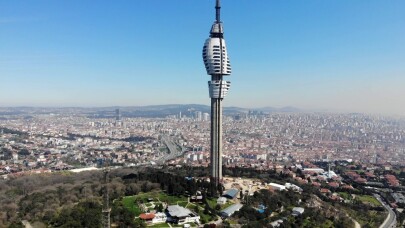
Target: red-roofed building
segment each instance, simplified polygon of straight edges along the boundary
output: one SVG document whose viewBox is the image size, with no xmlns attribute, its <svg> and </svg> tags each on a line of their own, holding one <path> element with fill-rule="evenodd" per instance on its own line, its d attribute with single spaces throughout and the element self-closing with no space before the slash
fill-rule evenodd
<svg viewBox="0 0 405 228">
<path fill-rule="evenodd" d="M 341 188 L 351 190 L 355 189 L 350 185 L 342 185 Z"/>
<path fill-rule="evenodd" d="M 348 171 L 344 173 L 351 179 L 354 180 L 359 177 L 360 177 L 360 175 L 353 171 Z"/>
<path fill-rule="evenodd" d="M 312 185 L 316 187 L 320 187 L 322 185 L 318 182 L 312 182 Z"/>
<path fill-rule="evenodd" d="M 318 176 L 316 177 L 318 181 L 326 181 L 326 178 L 323 176 Z"/>
<path fill-rule="evenodd" d="M 328 183 L 329 186 L 333 188 L 338 188 L 339 187 L 339 183 L 335 182 L 332 182 Z"/>
<path fill-rule="evenodd" d="M 139 218 L 146 221 L 152 221 L 152 220 L 155 216 L 155 214 L 153 213 L 143 213 L 139 215 Z"/>
<path fill-rule="evenodd" d="M 334 201 L 338 201 L 342 202 L 343 200 L 344 199 L 339 196 L 334 194 L 329 197 L 329 198 Z"/>
<path fill-rule="evenodd" d="M 377 177 L 373 174 L 374 173 L 369 172 L 366 172 L 365 174 L 367 178 L 371 178 L 372 179 Z"/>
<path fill-rule="evenodd" d="M 337 181 L 341 181 L 342 178 L 339 176 L 334 176 L 333 175 L 332 180 Z"/>
<path fill-rule="evenodd" d="M 332 192 L 328 189 L 324 188 L 323 188 L 319 190 L 321 191 L 320 192 L 323 194 L 327 194 Z"/>
<path fill-rule="evenodd" d="M 397 178 L 393 175 L 388 174 L 384 176 L 386 177 L 385 178 L 387 182 L 390 186 L 396 187 L 399 186 L 399 182 Z"/>
<path fill-rule="evenodd" d="M 357 183 L 363 184 L 367 182 L 368 181 L 364 178 L 358 177 L 357 178 L 353 180 Z"/>
</svg>

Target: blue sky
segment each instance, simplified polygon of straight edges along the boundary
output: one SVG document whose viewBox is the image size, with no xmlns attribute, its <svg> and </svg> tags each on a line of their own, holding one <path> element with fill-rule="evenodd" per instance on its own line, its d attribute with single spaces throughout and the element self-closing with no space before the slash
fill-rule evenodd
<svg viewBox="0 0 405 228">
<path fill-rule="evenodd" d="M 41 0 L 12 1 L 0 0 L 0 106 L 106 106 L 115 105 L 122 106 L 183 103 L 209 104 L 207 82 L 209 78 L 202 63 L 201 50 L 214 18 L 214 0 L 154 0 L 100 1 L 78 0 L 61 1 Z M 405 1 L 401 0 L 346 0 L 273 1 L 269 0 L 222 0 L 222 18 L 233 71 L 229 79 L 232 83 L 231 90 L 225 100 L 225 105 L 245 107 L 281 106 L 294 106 L 307 109 L 398 114 L 405 115 Z"/>
</svg>

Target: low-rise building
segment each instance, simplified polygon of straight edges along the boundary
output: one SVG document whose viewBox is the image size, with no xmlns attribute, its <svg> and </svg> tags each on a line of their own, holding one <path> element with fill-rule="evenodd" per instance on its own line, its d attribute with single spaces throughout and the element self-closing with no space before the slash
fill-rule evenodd
<svg viewBox="0 0 405 228">
<path fill-rule="evenodd" d="M 159 212 L 157 213 L 156 213 L 154 218 L 152 219 L 152 223 L 154 224 L 159 223 L 163 223 L 167 221 L 167 217 L 165 213 Z"/>
<path fill-rule="evenodd" d="M 292 215 L 294 216 L 298 216 L 303 214 L 304 212 L 304 208 L 300 207 L 294 207 L 292 211 Z"/>
<path fill-rule="evenodd" d="M 269 187 L 274 190 L 282 191 L 286 190 L 286 186 L 274 183 L 271 183 L 267 185 L 269 186 Z"/>
<path fill-rule="evenodd" d="M 227 198 L 232 199 L 236 198 L 239 191 L 238 189 L 233 188 L 228 190 L 222 195 Z"/>
<path fill-rule="evenodd" d="M 217 204 L 223 205 L 224 204 L 227 202 L 227 198 L 225 197 L 219 197 L 217 200 Z"/>
<path fill-rule="evenodd" d="M 229 217 L 232 216 L 235 212 L 240 210 L 243 206 L 242 204 L 238 203 L 236 204 L 234 204 L 228 207 L 221 211 L 221 216 L 227 218 L 225 217 Z"/>
<path fill-rule="evenodd" d="M 166 210 L 168 214 L 168 218 L 167 220 L 168 222 L 172 222 L 177 224 L 192 223 L 199 223 L 200 217 L 198 215 L 186 208 L 182 207 L 178 205 L 169 205 Z"/>
<path fill-rule="evenodd" d="M 155 214 L 153 213 L 143 213 L 139 215 L 139 218 L 144 221 L 148 223 L 152 223 L 152 221 L 155 217 Z"/>
<path fill-rule="evenodd" d="M 405 205 L 405 196 L 401 193 L 391 193 L 391 195 L 394 199 L 396 204 L 398 204 Z"/>
<path fill-rule="evenodd" d="M 280 219 L 275 221 L 274 221 L 270 223 L 271 226 L 277 228 L 275 227 L 280 227 L 283 222 L 284 221 Z"/>
</svg>

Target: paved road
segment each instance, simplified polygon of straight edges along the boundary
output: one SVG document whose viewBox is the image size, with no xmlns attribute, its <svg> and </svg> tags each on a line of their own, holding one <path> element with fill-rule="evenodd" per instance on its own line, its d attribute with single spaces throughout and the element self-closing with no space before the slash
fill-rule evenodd
<svg viewBox="0 0 405 228">
<path fill-rule="evenodd" d="M 165 163 L 165 162 L 176 158 L 182 156 L 187 149 L 184 147 L 175 143 L 175 140 L 171 138 L 168 136 L 162 136 L 162 141 L 167 147 L 169 151 L 169 153 L 163 155 L 148 162 L 139 163 L 134 166 L 146 166 L 155 165 L 154 163 L 161 165 Z"/>
<path fill-rule="evenodd" d="M 379 228 L 395 228 L 396 226 L 396 216 L 395 212 L 391 209 L 391 207 L 386 204 L 381 198 L 380 195 L 376 194 L 374 194 L 374 197 L 388 210 L 388 214 L 387 217 L 383 223 L 381 224 Z"/>
<path fill-rule="evenodd" d="M 184 147 L 181 147 L 181 150 L 178 149 L 178 145 L 175 144 L 173 139 L 172 139 L 167 136 L 162 136 L 162 142 L 168 147 L 169 153 L 170 154 L 167 154 L 158 159 L 156 162 L 161 164 L 168 160 L 169 160 L 173 159 L 182 155 L 186 150 Z"/>
</svg>

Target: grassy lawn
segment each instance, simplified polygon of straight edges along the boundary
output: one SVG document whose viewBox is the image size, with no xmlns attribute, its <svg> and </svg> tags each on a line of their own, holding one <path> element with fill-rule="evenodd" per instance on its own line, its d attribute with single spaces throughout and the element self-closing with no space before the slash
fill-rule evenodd
<svg viewBox="0 0 405 228">
<path fill-rule="evenodd" d="M 234 204 L 233 202 L 229 201 L 228 201 L 223 205 L 221 205 L 221 210 L 222 210 Z"/>
<path fill-rule="evenodd" d="M 302 228 L 303 227 L 311 227 L 328 228 L 334 228 L 333 223 L 331 220 L 327 219 L 322 225 L 318 225 L 309 218 L 306 218 L 303 222 Z"/>
<path fill-rule="evenodd" d="M 170 205 L 174 205 L 178 203 L 178 204 L 182 206 L 186 206 L 188 201 L 187 202 L 187 197 L 183 196 L 170 196 L 161 192 L 150 192 L 146 193 L 141 193 L 137 195 L 124 197 L 122 201 L 124 206 L 130 210 L 135 216 L 139 216 L 142 212 L 138 205 L 136 203 L 137 200 L 142 200 L 148 208 L 149 207 L 153 205 L 151 203 L 147 203 L 148 199 L 151 198 L 155 201 L 155 205 L 159 200 L 162 202 L 166 202 Z"/>
<path fill-rule="evenodd" d="M 368 195 L 356 195 L 356 199 L 358 199 L 363 203 L 367 204 L 371 204 L 375 206 L 381 206 L 381 204 L 377 199 L 372 196 Z"/>
<path fill-rule="evenodd" d="M 152 205 L 152 203 L 145 203 L 146 208 L 147 207 L 151 207 Z"/>
<path fill-rule="evenodd" d="M 181 207 L 186 207 L 186 206 L 188 203 L 188 201 L 178 201 L 178 205 L 183 206 Z"/>
<path fill-rule="evenodd" d="M 137 195 L 124 197 L 122 201 L 124 206 L 130 210 L 135 216 L 139 216 L 142 212 L 139 207 L 136 203 L 137 200 L 142 200 L 148 207 L 151 203 L 146 203 L 149 197 L 154 199 L 156 205 L 159 199 L 162 202 L 166 202 L 170 205 L 174 205 L 177 204 L 184 207 L 188 204 L 187 208 L 188 208 L 194 211 L 196 204 L 188 203 L 187 197 L 183 196 L 171 196 L 166 194 L 162 192 L 151 192 L 147 193 L 141 193 Z M 198 214 L 202 220 L 204 220 L 208 222 L 212 220 L 211 216 L 203 213 L 204 209 L 204 205 L 199 205 L 199 210 Z M 147 227 L 169 227 L 166 223 L 162 223 L 161 224 L 157 224 Z M 215 208 L 216 204 L 216 199 L 212 199 L 208 201 L 211 202 L 212 207 Z M 233 203 L 228 202 L 227 204 L 223 205 L 224 209 Z M 194 224 L 189 224 L 193 227 L 197 226 Z M 171 225 L 174 227 L 184 227 L 182 226 L 175 226 Z"/>
<path fill-rule="evenodd" d="M 196 209 L 196 204 L 192 203 L 190 203 L 185 207 L 194 211 L 195 207 Z M 205 209 L 203 207 L 199 205 L 199 209 L 201 210 Z"/>
<path fill-rule="evenodd" d="M 207 201 L 210 207 L 214 209 L 215 209 L 215 207 L 217 204 L 217 199 L 213 198 L 207 198 Z"/>
<path fill-rule="evenodd" d="M 234 225 L 239 224 L 237 220 L 232 219 L 228 219 L 226 220 L 230 223 L 228 224 Z"/>
<path fill-rule="evenodd" d="M 373 210 L 367 211 L 363 211 L 355 210 L 345 207 L 344 209 L 349 215 L 351 217 L 360 223 L 361 227 L 367 225 L 371 227 L 377 227 L 383 222 L 386 217 L 386 212 L 378 212 Z"/>
<path fill-rule="evenodd" d="M 217 199 L 213 198 L 208 198 L 207 201 L 210 207 L 214 209 L 215 209 L 215 208 L 217 204 Z M 234 204 L 233 202 L 228 200 L 224 205 L 221 205 L 221 209 L 219 210 L 222 210 Z"/>
<path fill-rule="evenodd" d="M 130 196 L 128 197 L 124 197 L 122 201 L 124 206 L 130 210 L 135 216 L 139 216 L 142 212 L 141 210 L 135 202 L 136 197 L 134 196 Z"/>
<path fill-rule="evenodd" d="M 163 202 L 167 202 L 170 205 L 177 204 L 178 201 L 188 201 L 187 198 L 188 197 L 182 196 L 172 196 L 165 194 L 161 192 L 160 192 L 158 196 L 159 200 Z"/>
<path fill-rule="evenodd" d="M 162 228 L 171 227 L 166 223 L 160 223 L 156 224 L 148 226 L 149 227 L 157 227 Z"/>
<path fill-rule="evenodd" d="M 348 200 L 352 200 L 352 197 L 349 193 L 345 192 L 338 192 L 339 196 L 341 196 L 343 199 Z"/>
<path fill-rule="evenodd" d="M 170 204 L 177 204 L 178 201 L 187 201 L 187 197 L 183 196 L 171 196 L 166 194 L 162 192 L 158 192 L 154 191 L 155 192 L 141 193 L 140 194 L 133 196 L 129 196 L 131 197 L 135 197 L 135 199 L 139 199 L 143 201 L 145 204 L 149 206 L 151 204 L 146 202 L 149 200 L 147 199 L 151 198 L 157 203 L 158 199 L 159 200 L 163 202 L 166 202 Z"/>
<path fill-rule="evenodd" d="M 140 200 L 141 200 L 145 203 L 147 202 L 149 198 L 153 198 L 152 199 L 157 201 L 157 200 L 159 197 L 160 193 L 155 191 L 154 192 L 140 193 L 138 195 L 132 196 L 130 197 L 135 197 L 135 199 Z"/>
<path fill-rule="evenodd" d="M 331 220 L 327 219 L 323 225 L 322 223 L 322 227 L 329 228 L 333 228 L 334 226 L 333 227 L 333 222 Z"/>
<path fill-rule="evenodd" d="M 212 220 L 210 215 L 204 214 L 203 211 L 200 210 L 198 214 L 200 217 L 200 221 L 204 221 L 205 220 L 206 222 L 210 222 Z"/>
</svg>

